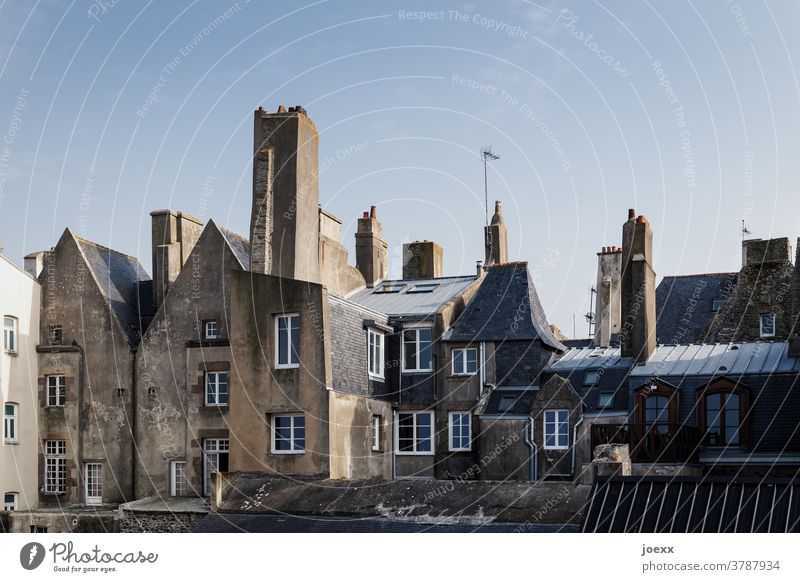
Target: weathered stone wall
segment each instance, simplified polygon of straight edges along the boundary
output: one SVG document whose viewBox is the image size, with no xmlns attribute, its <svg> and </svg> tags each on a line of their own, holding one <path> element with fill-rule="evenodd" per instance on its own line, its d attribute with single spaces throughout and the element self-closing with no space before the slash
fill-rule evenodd
<svg viewBox="0 0 800 582">
<path fill-rule="evenodd" d="M 204 373 L 214 371 L 229 372 L 229 394 L 230 398 L 233 357 L 229 345 L 230 297 L 230 272 L 242 269 L 218 227 L 211 221 L 207 225 L 143 338 L 137 355 L 138 455 L 137 499 L 153 495 L 170 495 L 170 460 L 185 460 L 189 490 L 202 494 L 203 486 L 202 439 L 228 437 L 229 407 L 206 407 L 204 399 Z M 218 323 L 218 339 L 204 340 L 203 322 L 212 319 Z"/>
<path fill-rule="evenodd" d="M 572 387 L 570 381 L 555 374 L 537 392 L 532 403 L 533 431 L 532 437 L 537 446 L 538 472 L 539 479 L 551 475 L 572 475 L 573 448 L 576 444 L 573 438 L 574 428 L 582 415 L 582 401 L 579 395 Z M 569 411 L 568 422 L 568 443 L 566 449 L 545 449 L 544 431 L 545 413 L 547 409 L 563 409 Z"/>
</svg>

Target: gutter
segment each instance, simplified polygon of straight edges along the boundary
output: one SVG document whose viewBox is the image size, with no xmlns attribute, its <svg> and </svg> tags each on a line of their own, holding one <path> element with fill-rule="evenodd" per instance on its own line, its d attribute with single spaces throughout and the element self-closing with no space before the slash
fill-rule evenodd
<svg viewBox="0 0 800 582">
<path fill-rule="evenodd" d="M 83 347 L 76 342 L 78 341 L 73 341 L 73 345 L 78 348 L 80 353 L 79 366 L 79 378 L 78 401 L 77 413 L 78 421 L 78 443 L 77 450 L 78 464 L 77 471 L 78 495 L 85 505 L 84 461 L 83 448 L 84 432 L 83 434 L 84 416 L 83 409 L 85 385 L 85 353 Z"/>
<path fill-rule="evenodd" d="M 529 420 L 526 424 L 524 438 L 531 451 L 530 462 L 530 481 L 537 481 L 538 479 L 537 453 L 538 453 L 537 445 L 532 441 L 530 437 L 533 425 L 533 418 L 529 416 Z"/>
</svg>

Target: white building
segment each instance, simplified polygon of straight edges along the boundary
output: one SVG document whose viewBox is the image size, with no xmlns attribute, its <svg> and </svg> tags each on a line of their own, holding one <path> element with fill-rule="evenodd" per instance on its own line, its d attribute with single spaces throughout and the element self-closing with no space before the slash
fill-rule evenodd
<svg viewBox="0 0 800 582">
<path fill-rule="evenodd" d="M 0 315 L 2 319 L 3 335 L 0 347 L 0 397 L 3 413 L 3 431 L 0 446 L 0 493 L 3 503 L 0 509 L 20 511 L 35 508 L 38 501 L 38 474 L 37 463 L 39 448 L 37 414 L 38 409 L 37 360 L 36 347 L 39 342 L 40 286 L 33 276 L 6 258 L 0 250 Z"/>
</svg>

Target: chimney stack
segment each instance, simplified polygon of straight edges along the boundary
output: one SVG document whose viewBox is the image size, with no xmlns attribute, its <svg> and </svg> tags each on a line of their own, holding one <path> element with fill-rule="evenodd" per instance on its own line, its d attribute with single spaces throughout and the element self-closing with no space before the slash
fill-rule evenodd
<svg viewBox="0 0 800 582">
<path fill-rule="evenodd" d="M 254 113 L 253 193 L 250 232 L 251 252 L 250 271 L 312 282 L 320 282 L 319 244 L 318 133 L 315 125 L 301 106 L 285 108 L 281 106 L 276 113 L 267 113 L 261 108 Z"/>
<path fill-rule="evenodd" d="M 27 272 L 38 281 L 40 275 L 44 267 L 44 263 L 45 253 L 41 251 L 35 252 L 29 254 L 24 257 L 24 270 Z M 0 251 L 3 249 L 0 246 Z"/>
<path fill-rule="evenodd" d="M 502 215 L 501 201 L 495 201 L 495 213 L 492 218 L 490 225 L 485 228 L 485 266 L 489 266 L 508 262 L 507 230 Z"/>
<path fill-rule="evenodd" d="M 202 231 L 203 225 L 201 220 L 191 215 L 170 210 L 157 210 L 150 213 L 151 217 L 151 238 L 153 281 L 153 300 L 156 308 L 160 306 L 189 256 Z"/>
<path fill-rule="evenodd" d="M 443 272 L 443 251 L 442 247 L 431 241 L 417 241 L 403 245 L 403 280 L 426 279 L 441 277 Z"/>
<path fill-rule="evenodd" d="M 610 345 L 612 336 L 620 332 L 621 310 L 621 286 L 622 264 L 622 250 L 614 246 L 602 247 L 601 252 L 597 253 L 598 257 L 595 315 L 595 330 L 594 341 L 595 345 L 606 347 Z"/>
<path fill-rule="evenodd" d="M 652 267 L 652 231 L 649 223 L 644 216 L 635 217 L 635 212 L 631 208 L 628 219 L 623 226 L 622 247 L 621 304 L 621 356 L 632 357 L 635 363 L 645 363 L 655 350 L 656 342 L 655 283 L 655 273 Z"/>
<path fill-rule="evenodd" d="M 368 287 L 372 287 L 377 283 L 388 278 L 388 245 L 382 238 L 382 228 L 380 223 L 377 219 L 377 209 L 373 204 L 369 212 L 365 211 L 362 218 L 358 219 L 357 231 L 355 235 L 356 241 L 356 267 L 362 274 Z"/>
</svg>

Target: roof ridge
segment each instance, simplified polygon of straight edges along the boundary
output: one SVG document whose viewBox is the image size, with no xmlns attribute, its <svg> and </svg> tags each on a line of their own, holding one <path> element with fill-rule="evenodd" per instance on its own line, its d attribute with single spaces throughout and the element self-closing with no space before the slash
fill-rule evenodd
<svg viewBox="0 0 800 582">
<path fill-rule="evenodd" d="M 690 274 L 674 275 L 664 275 L 662 279 L 666 279 L 670 278 L 673 279 L 694 277 L 707 276 L 737 275 L 740 272 L 736 271 L 731 271 L 729 272 L 721 272 L 699 273 Z"/>
</svg>

